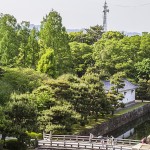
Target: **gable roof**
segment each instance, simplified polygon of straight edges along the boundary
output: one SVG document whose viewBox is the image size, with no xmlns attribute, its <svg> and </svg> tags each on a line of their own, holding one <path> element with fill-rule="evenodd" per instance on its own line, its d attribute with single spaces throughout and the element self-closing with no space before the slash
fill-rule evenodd
<svg viewBox="0 0 150 150">
<path fill-rule="evenodd" d="M 138 86 L 133 84 L 127 80 L 126 79 L 122 80 L 124 81 L 124 87 L 118 90 L 120 91 L 118 92 L 130 90 L 134 90 L 134 89 L 138 88 Z M 110 83 L 110 81 L 102 81 L 104 85 L 104 89 L 107 91 L 109 91 L 113 85 L 113 84 Z"/>
</svg>

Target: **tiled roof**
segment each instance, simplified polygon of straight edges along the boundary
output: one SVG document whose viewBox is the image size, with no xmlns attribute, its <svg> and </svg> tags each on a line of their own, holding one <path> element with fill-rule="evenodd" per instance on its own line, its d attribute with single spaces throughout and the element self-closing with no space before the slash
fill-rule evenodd
<svg viewBox="0 0 150 150">
<path fill-rule="evenodd" d="M 130 90 L 138 88 L 138 86 L 133 84 L 127 80 L 124 80 L 124 84 L 125 84 L 123 88 L 119 89 L 119 91 L 123 91 Z M 113 84 L 110 83 L 110 81 L 102 81 L 104 85 L 104 88 L 106 91 L 110 90 L 113 85 Z"/>
</svg>

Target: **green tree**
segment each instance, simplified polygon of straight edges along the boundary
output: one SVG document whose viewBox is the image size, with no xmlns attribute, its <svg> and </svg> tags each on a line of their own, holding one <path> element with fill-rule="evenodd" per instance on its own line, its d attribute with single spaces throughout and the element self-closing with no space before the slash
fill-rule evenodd
<svg viewBox="0 0 150 150">
<path fill-rule="evenodd" d="M 136 70 L 134 66 L 137 61 L 138 61 L 139 57 L 138 55 L 140 51 L 140 44 L 141 38 L 140 36 L 136 36 L 128 37 L 122 35 L 117 32 L 111 32 L 107 35 L 103 34 L 102 39 L 95 43 L 94 47 L 93 58 L 95 61 L 95 66 L 106 72 L 107 72 L 111 75 L 112 75 L 118 72 L 124 72 L 128 75 L 126 76 L 130 78 L 136 79 Z"/>
<path fill-rule="evenodd" d="M 18 34 L 18 37 L 20 41 L 19 53 L 17 63 L 18 65 L 24 67 L 28 67 L 28 63 L 27 58 L 29 54 L 28 44 L 28 40 L 30 33 L 30 28 L 29 30 L 30 24 L 31 23 L 24 21 L 22 21 L 17 34 Z"/>
<path fill-rule="evenodd" d="M 148 95 L 148 99 L 150 99 L 150 80 L 148 80 L 147 84 L 148 86 L 147 91 Z"/>
<path fill-rule="evenodd" d="M 89 114 L 95 117 L 96 121 L 97 120 L 100 114 L 105 115 L 108 111 L 109 110 L 108 103 L 107 101 L 105 92 L 103 88 L 103 83 L 101 82 L 98 74 L 93 73 L 91 74 L 86 74 L 82 77 L 82 81 L 83 80 L 87 83 L 88 91 L 88 97 L 87 97 L 90 101 L 88 106 L 87 108 L 89 112 L 88 114 Z"/>
<path fill-rule="evenodd" d="M 19 27 L 18 33 L 17 33 L 19 41 L 20 41 L 19 53 L 17 63 L 18 66 L 26 67 L 30 67 L 35 69 L 36 66 L 39 58 L 39 54 L 40 48 L 38 42 L 38 37 L 39 33 L 38 33 L 37 29 L 33 28 L 34 29 L 30 29 L 30 23 L 25 21 L 22 21 Z"/>
<path fill-rule="evenodd" d="M 2 135 L 2 138 L 1 139 L 5 141 L 5 139 L 9 132 L 11 127 L 11 120 L 8 120 L 6 117 L 4 112 L 5 108 L 5 107 L 0 106 L 0 131 Z"/>
<path fill-rule="evenodd" d="M 27 57 L 27 62 L 29 67 L 31 67 L 35 69 L 39 59 L 39 55 L 40 47 L 38 41 L 39 32 L 38 32 L 36 28 L 33 28 L 30 32 L 30 34 L 28 38 L 28 45 L 27 45 L 29 53 Z"/>
<path fill-rule="evenodd" d="M 91 101 L 89 95 L 88 84 L 83 80 L 79 79 L 79 81 L 77 78 L 77 81 L 73 83 L 69 83 L 71 84 L 72 94 L 72 99 L 71 101 L 73 105 L 75 110 L 79 113 L 81 114 L 81 119 L 82 119 L 80 123 L 81 125 L 85 125 L 88 121 L 88 117 L 91 113 L 90 103 Z"/>
<path fill-rule="evenodd" d="M 103 34 L 101 39 L 94 44 L 93 57 L 96 63 L 95 62 L 96 67 L 100 67 L 98 68 L 103 69 L 107 72 L 108 72 L 112 75 L 117 72 L 115 65 L 121 62 L 118 62 L 122 60 L 122 49 L 120 49 L 119 45 L 119 41 L 124 38 L 124 35 L 122 33 L 114 31 L 115 32 L 111 31 Z"/>
<path fill-rule="evenodd" d="M 108 40 L 109 39 L 113 39 L 118 40 L 123 39 L 125 35 L 122 33 L 118 31 L 107 31 L 109 32 L 105 32 L 102 36 L 102 39 Z"/>
<path fill-rule="evenodd" d="M 0 80 L 0 105 L 3 105 L 9 101 L 11 93 L 13 92 L 13 87 L 7 82 Z"/>
<path fill-rule="evenodd" d="M 89 41 L 88 44 L 92 45 L 93 44 L 98 41 L 98 40 L 102 38 L 103 32 L 103 27 L 98 25 L 94 25 L 96 26 L 92 26 L 88 29 L 85 29 L 87 33 L 86 32 L 87 41 Z"/>
<path fill-rule="evenodd" d="M 148 33 L 149 34 L 145 34 L 141 36 L 140 50 L 138 54 L 139 60 L 140 61 L 142 61 L 143 58 L 146 58 L 144 59 L 149 58 L 150 54 L 150 34 Z"/>
<path fill-rule="evenodd" d="M 120 101 L 122 101 L 124 97 L 122 93 L 119 92 L 119 89 L 123 88 L 125 84 L 124 85 L 124 80 L 122 79 L 126 76 L 125 75 L 123 72 L 119 72 L 115 74 L 111 77 L 110 82 L 112 86 L 110 90 L 109 90 L 107 94 L 107 98 L 110 103 L 111 108 L 110 110 L 112 111 L 112 115 L 113 115 L 115 110 L 119 107 L 123 106 L 123 103 Z"/>
<path fill-rule="evenodd" d="M 43 110 L 41 113 L 38 120 L 39 120 L 40 124 L 40 129 L 45 131 L 48 132 L 52 131 L 55 134 L 63 134 L 70 133 L 72 128 L 72 125 L 76 123 L 80 117 L 80 115 L 73 110 L 71 105 L 70 104 L 65 102 L 66 103 L 61 103 L 61 105 L 59 105 L 49 108 L 51 109 Z"/>
<path fill-rule="evenodd" d="M 68 33 L 69 37 L 69 42 L 75 42 L 82 43 L 86 43 L 87 42 L 86 38 L 86 34 L 82 31 L 78 31 L 80 32 L 72 32 Z"/>
<path fill-rule="evenodd" d="M 116 61 L 118 62 L 117 58 L 118 59 L 119 59 L 118 55 L 120 56 L 122 56 L 118 54 L 120 54 L 120 51 L 117 46 L 118 45 L 118 41 L 114 39 L 110 39 L 106 40 L 102 39 L 100 40 L 94 44 L 93 57 L 93 58 L 95 62 L 95 66 L 101 70 L 105 70 L 105 72 L 107 72 L 112 75 L 117 72 L 116 68 L 115 67 Z"/>
<path fill-rule="evenodd" d="M 125 77 L 125 73 L 123 72 L 119 72 L 115 74 L 111 77 L 110 81 L 112 85 L 113 83 L 114 90 L 115 88 L 118 93 L 119 91 L 119 89 L 123 88 L 125 84 L 124 85 L 124 80 L 123 80 Z"/>
<path fill-rule="evenodd" d="M 40 59 L 37 66 L 37 70 L 43 72 L 43 73 L 47 73 L 49 76 L 54 77 L 56 76 L 56 65 L 54 53 L 54 50 L 50 48 L 48 48 L 46 52 L 46 53 L 43 54 Z"/>
<path fill-rule="evenodd" d="M 55 60 L 56 64 L 56 76 L 58 76 L 64 73 L 66 73 L 72 69 L 71 53 L 70 50 L 68 42 L 69 42 L 68 35 L 66 31 L 65 26 L 64 28 L 62 24 L 62 20 L 61 16 L 55 11 L 53 10 L 47 15 L 46 16 L 41 23 L 40 38 L 40 39 L 45 46 L 49 48 L 49 47 L 53 49 L 54 51 Z"/>
<path fill-rule="evenodd" d="M 145 100 L 149 100 L 150 97 L 149 92 L 150 86 L 149 81 L 148 81 L 145 79 L 139 79 L 138 83 L 137 96 L 136 94 L 137 99 L 142 100 L 142 102 Z"/>
<path fill-rule="evenodd" d="M 16 61 L 16 57 L 18 54 L 18 47 L 19 47 L 17 35 L 17 23 L 16 19 L 12 16 L 8 14 L 0 14 L 0 60 L 2 65 L 14 65 L 14 64 Z"/>
<path fill-rule="evenodd" d="M 70 47 L 72 56 L 73 64 L 73 69 L 76 74 L 80 77 L 85 74 L 86 71 L 88 67 L 92 65 L 94 62 L 92 58 L 92 46 L 87 45 L 86 43 L 82 43 L 72 42 L 71 44 L 70 42 Z"/>
<path fill-rule="evenodd" d="M 14 90 L 14 92 L 21 93 L 31 92 L 36 88 L 40 87 L 42 83 L 42 81 L 48 79 L 48 76 L 45 74 L 41 74 L 38 72 L 32 69 L 25 68 L 27 69 L 19 68 L 5 68 L 5 72 L 2 78 L 1 79 L 2 82 L 0 83 L 6 83 L 2 86 L 4 86 L 3 90 L 6 89 L 5 93 L 8 93 L 7 89 L 12 89 L 12 93 Z M 9 87 L 7 86 L 8 84 L 9 86 Z M 6 88 L 7 87 L 9 88 Z"/>
<path fill-rule="evenodd" d="M 9 130 L 7 134 L 13 135 L 17 137 L 18 139 L 19 140 L 23 142 L 26 131 L 37 131 L 37 113 L 36 104 L 35 106 L 34 102 L 30 101 L 27 94 L 22 95 L 18 95 L 14 94 L 12 97 L 12 101 L 8 102 L 6 106 L 4 112 L 6 119 L 10 122 L 9 126 Z"/>
<path fill-rule="evenodd" d="M 140 78 L 148 80 L 150 79 L 150 58 L 146 58 L 148 59 L 144 58 L 141 62 L 137 62 L 135 65 L 136 70 L 137 74 L 138 72 L 137 77 Z"/>
<path fill-rule="evenodd" d="M 121 72 L 121 71 L 126 73 L 127 77 L 131 78 L 136 79 L 136 70 L 134 66 L 134 64 L 138 61 L 139 57 L 138 54 L 140 50 L 141 37 L 139 36 L 133 36 L 131 37 L 125 37 L 118 42 L 118 49 L 120 49 L 120 51 L 119 55 L 116 55 L 115 59 L 119 61 L 116 62 L 115 68 L 119 71 L 117 72 Z"/>
<path fill-rule="evenodd" d="M 29 98 L 36 103 L 37 107 L 37 108 L 39 112 L 44 110 L 49 109 L 54 106 L 58 104 L 58 102 L 54 97 L 54 93 L 51 87 L 47 85 L 43 85 L 39 87 L 33 91 Z"/>
<path fill-rule="evenodd" d="M 85 43 L 89 45 L 91 45 L 98 41 L 102 36 L 103 32 L 103 27 L 98 25 L 94 25 L 96 26 L 91 26 L 91 27 L 81 31 L 77 32 L 73 32 L 69 33 L 69 38 L 70 42 L 74 42 Z"/>
<path fill-rule="evenodd" d="M 52 89 L 54 93 L 54 98 L 57 100 L 62 101 L 66 100 L 68 102 L 72 104 L 73 108 L 76 112 L 80 113 L 83 120 L 87 121 L 87 116 L 89 115 L 90 111 L 88 110 L 90 103 L 90 98 L 88 96 L 88 86 L 84 81 L 77 77 L 73 75 L 69 74 L 66 74 L 61 76 L 56 80 L 52 80 L 46 81 L 46 84 L 50 86 Z"/>
</svg>

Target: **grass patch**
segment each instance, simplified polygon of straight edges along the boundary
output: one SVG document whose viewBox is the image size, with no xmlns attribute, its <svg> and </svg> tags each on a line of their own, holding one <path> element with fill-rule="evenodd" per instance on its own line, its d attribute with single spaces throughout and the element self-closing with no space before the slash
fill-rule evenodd
<svg viewBox="0 0 150 150">
<path fill-rule="evenodd" d="M 104 117 L 101 116 L 97 121 L 92 117 L 89 117 L 88 119 L 89 123 L 84 126 L 80 126 L 79 124 L 74 125 L 73 128 L 73 134 L 78 134 L 87 129 L 90 129 L 94 127 L 95 125 L 100 124 L 109 120 L 110 119 L 117 117 L 124 114 L 132 111 L 145 105 L 149 103 L 145 103 L 145 102 L 143 103 L 136 103 L 136 104 L 126 108 L 120 109 L 122 110 L 116 111 L 116 113 L 112 116 L 113 115 L 108 115 Z"/>
<path fill-rule="evenodd" d="M 122 109 L 123 110 L 118 111 L 115 115 L 116 116 L 118 116 L 132 111 L 147 104 L 149 103 L 136 103 L 136 104 L 130 107 Z"/>
</svg>

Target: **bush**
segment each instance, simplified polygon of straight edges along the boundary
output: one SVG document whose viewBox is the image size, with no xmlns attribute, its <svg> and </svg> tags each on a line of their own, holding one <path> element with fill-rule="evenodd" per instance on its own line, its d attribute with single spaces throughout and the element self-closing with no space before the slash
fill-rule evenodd
<svg viewBox="0 0 150 150">
<path fill-rule="evenodd" d="M 120 107 L 123 108 L 125 108 L 125 104 L 124 103 L 120 103 Z"/>
<path fill-rule="evenodd" d="M 1 81 L 5 83 L 5 86 L 9 86 L 8 85 L 13 89 L 13 91 L 21 92 L 20 93 L 32 92 L 34 89 L 39 87 L 40 86 L 41 86 L 43 80 L 47 79 L 47 76 L 44 74 L 40 74 L 39 72 L 32 70 L 34 69 L 24 68 L 5 68 L 5 72 L 2 78 L 1 77 Z M 7 90 L 6 91 L 7 93 Z"/>
<path fill-rule="evenodd" d="M 6 143 L 6 148 L 9 150 L 26 150 L 27 149 L 27 145 L 23 143 L 18 141 L 19 140 L 12 139 L 14 140 L 7 140 Z"/>
<path fill-rule="evenodd" d="M 0 140 L 0 150 L 3 150 L 3 146 L 4 142 L 3 140 Z"/>
<path fill-rule="evenodd" d="M 28 136 L 32 139 L 42 139 L 42 134 L 40 133 L 30 132 L 26 132 Z"/>
</svg>

